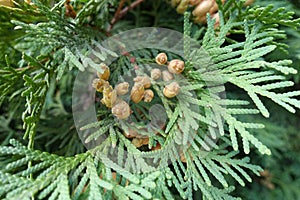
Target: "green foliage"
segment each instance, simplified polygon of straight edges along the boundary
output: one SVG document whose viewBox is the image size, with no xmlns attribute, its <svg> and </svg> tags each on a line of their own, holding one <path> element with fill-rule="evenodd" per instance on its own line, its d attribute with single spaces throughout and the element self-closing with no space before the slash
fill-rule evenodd
<svg viewBox="0 0 300 200">
<path fill-rule="evenodd" d="M 284 132 L 280 127 L 270 130 L 267 137 L 264 127 L 270 122 L 258 118 L 259 114 L 267 118 L 271 116 L 267 102 L 272 101 L 293 114 L 300 106 L 299 91 L 285 89 L 295 84 L 285 78 L 291 74 L 296 74 L 297 70 L 291 67 L 292 61 L 284 58 L 269 58 L 273 51 L 287 48 L 281 39 L 286 38 L 286 32 L 281 27 L 297 29 L 300 25 L 300 20 L 293 18 L 293 14 L 285 9 L 270 5 L 263 7 L 258 6 L 242 8 L 243 1 L 227 1 L 224 6 L 219 5 L 220 25 L 219 29 L 214 28 L 214 20 L 208 15 L 208 27 L 201 27 L 190 23 L 188 12 L 177 21 L 177 16 L 170 6 L 162 1 L 148 2 L 130 12 L 107 33 L 108 28 L 120 1 L 92 1 L 72 1 L 77 14 L 75 19 L 66 18 L 64 2 L 34 1 L 34 7 L 27 4 L 16 4 L 14 8 L 0 6 L 1 15 L 0 32 L 1 43 L 0 64 L 0 108 L 3 114 L 0 119 L 0 127 L 2 143 L 0 147 L 0 198 L 9 199 L 175 199 L 177 195 L 185 199 L 194 199 L 193 192 L 199 190 L 203 199 L 236 199 L 234 187 L 248 186 L 247 182 L 255 181 L 263 169 L 272 167 L 276 163 L 271 156 L 263 163 L 259 162 L 266 157 L 259 156 L 250 164 L 250 157 L 255 153 L 279 156 L 280 147 L 284 146 L 275 132 Z M 152 135 L 146 131 L 140 133 L 150 136 L 148 148 L 154 147 L 159 143 L 162 149 L 155 151 L 143 151 L 135 147 L 123 134 L 121 123 L 116 123 L 110 112 L 102 106 L 96 111 L 100 121 L 81 127 L 81 130 L 95 129 L 83 142 L 93 141 L 101 136 L 107 136 L 96 149 L 85 150 L 77 135 L 72 117 L 71 96 L 73 83 L 77 70 L 84 71 L 89 67 L 101 72 L 100 64 L 108 57 L 118 57 L 115 53 L 104 48 L 101 43 L 109 34 L 147 25 L 171 27 L 184 33 L 183 43 L 186 68 L 183 74 L 191 84 L 182 83 L 181 91 L 176 101 L 165 98 L 160 92 L 164 86 L 157 84 L 153 87 L 166 111 L 168 119 L 165 130 L 159 130 L 160 135 Z M 115 86 L 118 77 L 133 67 L 131 62 L 127 56 L 120 56 L 110 67 L 112 73 L 110 82 Z M 129 53 L 136 58 L 136 64 L 149 64 L 161 49 L 142 49 Z M 299 165 L 298 159 L 284 174 L 284 183 L 277 180 L 283 191 L 288 191 L 284 184 L 290 180 L 297 186 L 300 182 L 290 177 L 300 175 L 295 171 Z M 228 96 L 222 99 L 221 95 L 232 88 L 236 87 L 245 94 L 244 98 Z M 147 163 L 147 158 L 154 158 L 164 167 L 157 169 Z M 298 144 L 292 144 L 287 148 L 293 152 L 290 159 L 297 158 Z M 138 104 L 132 109 L 139 109 L 147 116 L 148 105 Z M 200 45 L 201 49 L 192 50 L 190 36 Z M 247 196 L 246 189 L 241 189 L 241 193 L 236 196 Z M 283 199 L 286 193 L 276 189 L 275 194 L 280 194 Z M 291 200 L 297 193 L 292 191 L 288 195 Z M 253 191 L 258 191 L 255 183 L 247 187 L 254 187 Z M 168 52 L 168 58 L 179 58 Z M 17 138 L 26 146 L 11 138 Z M 7 30 L 15 30 L 10 35 Z M 252 163 L 260 163 L 262 167 L 256 165 Z M 178 150 L 178 146 L 185 148 Z M 278 158 L 284 160 L 285 156 Z"/>
<path fill-rule="evenodd" d="M 260 178 L 254 179 L 253 183 L 244 188 L 238 186 L 237 191 L 239 191 L 243 198 L 248 199 L 253 199 L 253 194 L 260 194 L 259 197 L 267 199 L 297 199 L 299 195 L 299 176 L 298 170 L 300 162 L 297 155 L 299 154 L 299 145 L 297 141 L 299 140 L 299 112 L 295 115 L 286 112 L 281 108 L 269 102 L 266 102 L 270 108 L 271 117 L 267 120 L 262 118 L 255 119 L 250 116 L 245 116 L 246 119 L 251 120 L 258 120 L 264 123 L 266 129 L 257 129 L 254 133 L 259 139 L 271 149 L 273 156 L 263 157 L 254 153 L 251 157 L 255 159 L 265 170 Z"/>
<path fill-rule="evenodd" d="M 243 180 L 230 168 L 232 167 L 242 174 L 249 182 L 251 179 L 241 167 L 249 168 L 257 173 L 260 168 L 247 163 L 250 159 L 246 158 L 239 160 L 231 158 L 238 153 L 236 152 L 222 156 L 213 153 L 204 158 L 195 159 L 195 164 L 189 160 L 190 164 L 186 169 L 186 175 L 184 179 L 177 169 L 175 174 L 168 168 L 164 169 L 165 173 L 158 171 L 140 175 L 133 175 L 113 163 L 110 163 L 110 168 L 101 164 L 98 159 L 102 159 L 105 163 L 106 158 L 93 157 L 92 150 L 82 154 L 78 154 L 74 157 L 64 157 L 35 150 L 28 150 L 26 147 L 14 140 L 10 140 L 11 146 L 4 146 L 0 147 L 0 152 L 1 158 L 7 158 L 12 156 L 18 159 L 10 159 L 10 162 L 2 166 L 0 194 L 5 196 L 9 199 L 16 199 L 20 197 L 29 197 L 33 195 L 40 199 L 46 198 L 71 199 L 82 199 L 89 198 L 93 199 L 118 197 L 124 199 L 151 199 L 153 194 L 158 198 L 174 199 L 170 196 L 166 196 L 171 192 L 164 186 L 157 189 L 165 191 L 153 193 L 157 186 L 166 184 L 167 179 L 185 196 L 190 195 L 187 188 L 192 187 L 192 181 L 195 181 L 195 186 L 198 187 L 210 198 L 227 196 L 227 189 L 223 191 L 215 188 L 211 186 L 211 182 L 203 168 L 204 167 L 210 170 L 213 174 L 221 183 L 226 185 L 226 182 L 221 173 L 228 173 L 234 177 L 243 185 Z M 118 171 L 116 179 L 112 179 L 112 175 L 111 170 Z M 125 178 L 129 182 L 128 186 L 124 181 L 117 185 L 118 180 Z M 29 161 L 33 161 L 35 164 L 28 168 L 26 166 Z M 201 176 L 204 176 L 205 181 L 201 179 L 196 167 L 201 170 Z M 27 175 L 32 175 L 33 179 L 26 179 Z M 18 170 L 16 176 L 10 173 Z M 215 162 L 222 163 L 220 168 Z M 178 167 L 175 161 L 174 165 Z M 138 194 L 133 193 L 138 191 Z"/>
</svg>

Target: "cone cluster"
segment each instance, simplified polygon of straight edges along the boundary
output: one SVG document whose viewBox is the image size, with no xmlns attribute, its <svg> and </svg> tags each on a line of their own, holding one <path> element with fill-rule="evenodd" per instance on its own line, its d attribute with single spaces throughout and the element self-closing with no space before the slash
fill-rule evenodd
<svg viewBox="0 0 300 200">
<path fill-rule="evenodd" d="M 201 23 L 205 24 L 207 21 L 206 16 L 208 12 L 214 20 L 215 18 L 215 27 L 218 27 L 220 22 L 218 10 L 218 5 L 216 1 L 217 0 L 171 0 L 172 7 L 176 7 L 176 11 L 181 14 L 183 14 L 189 7 L 193 7 L 193 9 L 192 14 L 196 23 Z M 244 6 L 248 6 L 252 4 L 255 0 L 247 0 L 244 5 Z M 226 0 L 222 0 L 222 4 L 224 4 Z"/>
<path fill-rule="evenodd" d="M 100 102 L 107 107 L 112 109 L 112 114 L 121 120 L 126 119 L 130 116 L 131 110 L 129 104 L 120 98 L 121 96 L 126 95 L 129 91 L 129 82 L 123 82 L 118 84 L 113 88 L 108 81 L 110 74 L 109 67 L 104 64 L 101 65 L 102 73 L 98 72 L 97 74 L 98 78 L 94 79 L 92 85 L 97 91 L 103 93 L 103 97 Z M 146 88 L 150 88 L 151 84 L 150 78 L 146 76 L 138 76 L 133 79 L 135 83 L 131 89 L 130 94 L 131 100 L 135 103 L 139 103 L 142 99 L 146 102 L 151 102 L 154 96 L 153 90 Z"/>
<path fill-rule="evenodd" d="M 172 6 L 176 7 L 176 11 L 181 14 L 183 14 L 188 8 L 189 7 L 193 7 L 192 16 L 193 14 L 194 20 L 195 22 L 199 23 L 203 23 L 203 24 L 207 22 L 206 15 L 208 13 L 210 14 L 212 18 L 216 20 L 215 24 L 216 28 L 219 24 L 219 20 L 218 5 L 215 0 L 171 0 Z M 222 0 L 222 3 L 226 2 L 224 1 L 226 0 Z"/>
<path fill-rule="evenodd" d="M 151 70 L 150 78 L 148 75 L 138 75 L 132 79 L 134 83 L 131 89 L 128 82 L 122 82 L 118 84 L 114 87 L 109 83 L 110 71 L 109 67 L 105 63 L 100 64 L 101 72 L 97 72 L 97 78 L 93 80 L 92 86 L 99 92 L 103 94 L 103 96 L 100 102 L 107 107 L 111 109 L 113 115 L 117 118 L 121 120 L 125 120 L 130 116 L 132 112 L 129 104 L 122 99 L 123 95 L 130 94 L 130 98 L 132 102 L 137 103 L 141 101 L 148 103 L 152 101 L 155 95 L 151 87 L 151 81 L 156 81 L 160 79 L 166 83 L 166 84 L 162 92 L 166 98 L 172 98 L 176 96 L 180 91 L 180 86 L 174 79 L 174 74 L 180 74 L 184 71 L 185 65 L 183 61 L 178 59 L 174 59 L 169 62 L 166 53 L 160 53 L 155 57 L 155 62 L 160 65 L 166 69 L 156 68 Z M 144 145 L 148 145 L 149 141 L 149 137 L 144 135 L 138 134 L 138 131 L 148 131 L 144 128 L 136 129 L 129 129 L 123 134 L 128 138 L 132 139 L 132 143 L 137 147 L 140 147 Z"/>
<path fill-rule="evenodd" d="M 97 72 L 98 78 L 94 79 L 92 85 L 97 91 L 103 93 L 103 97 L 100 102 L 107 107 L 112 109 L 113 115 L 122 120 L 126 119 L 130 116 L 131 112 L 130 105 L 119 97 L 127 94 L 129 91 L 129 82 L 123 82 L 118 84 L 113 88 L 108 81 L 110 75 L 110 71 L 108 66 L 103 63 L 100 66 L 102 72 Z M 137 103 L 141 101 L 147 102 L 147 103 L 151 102 L 154 97 L 154 92 L 150 89 L 151 85 L 151 79 L 146 75 L 141 76 L 137 76 L 133 78 L 134 84 L 130 91 L 130 97 L 132 102 Z M 156 81 L 162 77 L 163 81 L 170 81 L 174 79 L 173 74 L 179 74 L 183 72 L 184 68 L 184 62 L 178 59 L 174 59 L 169 62 L 166 69 L 162 71 L 159 69 L 152 69 L 151 74 L 151 78 Z M 180 91 L 180 87 L 177 82 L 173 81 L 164 87 L 163 94 L 168 98 L 172 98 L 176 96 Z M 160 53 L 155 58 L 156 62 L 160 65 L 165 65 L 167 62 L 167 55 L 164 53 Z"/>
<path fill-rule="evenodd" d="M 168 56 L 164 53 L 160 53 L 155 57 L 155 62 L 159 65 L 167 68 L 163 69 L 159 68 L 155 68 L 151 70 L 151 79 L 154 81 L 161 79 L 168 84 L 164 86 L 163 92 L 164 96 L 168 98 L 172 98 L 176 96 L 180 91 L 180 87 L 178 83 L 174 79 L 174 74 L 181 74 L 184 70 L 185 66 L 183 60 L 175 59 L 168 62 Z M 139 93 L 143 93 L 143 100 L 146 102 L 150 102 L 154 96 L 153 90 L 148 89 L 151 85 L 149 79 L 145 77 L 137 77 L 133 80 L 144 84 L 142 84 L 145 90 L 141 90 L 141 85 L 136 85 L 136 87 L 131 93 L 135 90 L 136 97 L 139 101 L 140 98 Z M 147 128 L 133 129 L 129 128 L 127 132 L 125 133 L 125 137 L 132 139 L 132 144 L 139 148 L 140 147 L 149 144 L 149 136 L 144 136 L 138 133 L 138 131 L 147 131 Z M 157 150 L 161 148 L 161 146 L 158 142 L 151 150 Z M 159 128 L 163 129 L 163 125 Z M 155 134 L 159 134 L 156 131 Z"/>
<path fill-rule="evenodd" d="M 174 74 L 180 74 L 184 71 L 185 67 L 185 65 L 184 61 L 178 59 L 174 59 L 169 62 L 168 61 L 167 55 L 164 53 L 160 53 L 156 56 L 155 60 L 157 64 L 162 65 L 167 65 L 167 68 L 162 70 L 157 68 L 151 70 L 151 77 L 153 80 L 157 80 L 161 78 L 165 82 L 171 82 L 164 86 L 163 92 L 164 96 L 168 98 L 172 98 L 176 96 L 180 92 L 180 88 L 179 84 L 175 81 L 173 81 L 174 77 Z"/>
</svg>

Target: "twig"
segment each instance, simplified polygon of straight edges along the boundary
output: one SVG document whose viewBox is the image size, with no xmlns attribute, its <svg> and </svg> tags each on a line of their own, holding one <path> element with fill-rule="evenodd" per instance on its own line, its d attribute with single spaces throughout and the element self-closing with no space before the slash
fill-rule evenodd
<svg viewBox="0 0 300 200">
<path fill-rule="evenodd" d="M 120 18 L 121 18 L 130 10 L 134 8 L 144 1 L 145 0 L 136 0 L 136 1 L 131 4 L 131 5 L 124 8 L 120 13 Z"/>
<path fill-rule="evenodd" d="M 124 4 L 126 0 L 121 0 L 118 7 L 116 12 L 115 13 L 113 18 L 110 23 L 112 27 L 113 24 L 115 24 L 119 17 L 119 13 L 120 13 Z"/>
<path fill-rule="evenodd" d="M 107 31 L 109 33 L 112 29 L 115 23 L 120 19 L 130 10 L 134 8 L 144 1 L 145 0 L 137 0 L 132 3 L 132 4 L 128 6 L 123 9 L 122 8 L 126 0 L 121 0 L 121 1 L 115 14 L 113 18 L 110 23 L 110 25 Z"/>
</svg>

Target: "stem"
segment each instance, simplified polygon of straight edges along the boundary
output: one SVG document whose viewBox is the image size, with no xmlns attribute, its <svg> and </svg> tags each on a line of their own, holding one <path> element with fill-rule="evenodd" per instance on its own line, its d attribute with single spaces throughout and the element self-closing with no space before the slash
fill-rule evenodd
<svg viewBox="0 0 300 200">
<path fill-rule="evenodd" d="M 145 0 L 137 0 L 135 1 L 131 4 L 123 9 L 122 8 L 126 0 L 121 0 L 121 1 L 118 7 L 116 12 L 115 13 L 115 14 L 110 23 L 110 25 L 107 30 L 108 34 L 111 31 L 115 23 L 119 20 L 124 16 L 128 13 L 127 12 L 134 8 L 144 1 Z"/>
</svg>

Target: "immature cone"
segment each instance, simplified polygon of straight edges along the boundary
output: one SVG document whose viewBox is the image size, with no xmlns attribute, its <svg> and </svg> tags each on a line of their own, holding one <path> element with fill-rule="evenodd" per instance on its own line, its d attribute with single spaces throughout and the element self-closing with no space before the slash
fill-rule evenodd
<svg viewBox="0 0 300 200">
<path fill-rule="evenodd" d="M 100 67 L 103 71 L 103 73 L 97 72 L 97 74 L 100 79 L 107 80 L 109 79 L 110 73 L 109 67 L 107 65 L 103 63 L 102 64 L 101 62 Z"/>
<path fill-rule="evenodd" d="M 163 94 L 168 98 L 172 98 L 176 96 L 179 92 L 180 91 L 180 87 L 178 83 L 177 82 L 173 82 L 168 85 L 166 85 L 163 91 Z"/>
<path fill-rule="evenodd" d="M 219 16 L 218 9 L 218 5 L 216 0 L 171 0 L 172 6 L 176 8 L 177 12 L 182 14 L 182 13 L 186 11 L 189 6 L 193 7 L 192 15 L 194 16 L 194 21 L 198 23 L 199 22 L 205 24 L 207 21 L 206 16 L 208 12 L 212 17 L 214 15 Z M 248 6 L 252 4 L 255 0 L 246 0 L 243 6 Z M 216 18 L 216 22 L 214 27 L 217 28 L 219 25 L 218 18 Z M 224 4 L 226 0 L 221 0 L 221 3 Z"/>
<path fill-rule="evenodd" d="M 173 73 L 174 74 L 179 74 L 183 72 L 184 68 L 185 68 L 184 63 L 183 61 L 178 59 L 173 59 L 175 60 L 171 60 L 168 65 L 168 68 L 169 72 Z"/>
<path fill-rule="evenodd" d="M 116 90 L 113 90 L 112 86 L 106 86 L 105 88 L 104 86 L 103 93 L 103 98 L 101 99 L 101 103 L 102 103 L 107 106 L 106 107 L 110 108 L 116 103 L 117 99 L 117 94 Z"/>
<path fill-rule="evenodd" d="M 154 92 L 150 89 L 146 89 L 148 90 L 145 90 L 143 98 L 144 102 L 151 102 L 154 96 Z"/>
<path fill-rule="evenodd" d="M 165 69 L 162 73 L 162 77 L 163 81 L 167 81 L 166 82 L 174 79 L 173 75 L 168 71 L 166 70 Z"/>
<path fill-rule="evenodd" d="M 194 6 L 200 3 L 202 0 L 189 0 L 189 4 L 193 6 Z"/>
<path fill-rule="evenodd" d="M 205 15 L 198 17 L 198 16 L 193 20 L 197 23 L 201 23 L 204 24 L 207 22 L 206 17 L 206 15 Z"/>
<path fill-rule="evenodd" d="M 117 93 L 117 95 L 121 96 L 126 94 L 127 93 L 129 89 L 129 85 L 128 82 L 124 82 L 119 84 L 115 87 L 115 89 Z"/>
<path fill-rule="evenodd" d="M 132 80 L 134 80 L 134 82 L 139 83 L 140 83 L 145 87 L 143 88 L 147 88 L 151 87 L 151 81 L 149 77 L 147 76 L 138 76 Z"/>
<path fill-rule="evenodd" d="M 124 100 L 120 100 L 119 102 L 112 107 L 112 114 L 116 116 L 119 119 L 124 120 L 122 119 L 127 119 L 130 115 L 131 111 L 129 106 Z"/>
<path fill-rule="evenodd" d="M 138 134 L 138 130 L 133 128 L 130 128 L 129 126 L 128 130 L 129 131 L 124 133 L 124 134 L 126 138 L 133 138 L 137 136 Z M 132 124 L 134 124 L 133 122 Z"/>
<path fill-rule="evenodd" d="M 3 6 L 10 7 L 14 7 L 14 5 L 12 1 L 13 0 L 0 0 L 0 7 L 2 5 Z"/>
<path fill-rule="evenodd" d="M 218 5 L 216 1 L 217 0 L 189 0 L 188 2 L 189 6 L 192 6 L 193 8 L 192 14 L 194 17 L 194 21 L 198 23 L 203 23 L 204 25 L 207 21 L 206 16 L 208 12 L 211 16 L 217 13 L 218 13 Z M 176 11 L 177 9 L 177 12 L 181 13 L 186 10 L 186 0 L 179 0 L 179 2 L 175 5 L 173 6 L 177 6 Z M 222 4 L 226 3 L 225 2 L 225 0 L 221 0 Z M 220 24 L 216 23 L 215 27 L 219 27 L 217 26 Z M 252 0 L 249 0 L 246 2 L 250 1 L 254 1 Z M 246 5 L 248 4 L 246 3 L 245 3 Z"/>
<path fill-rule="evenodd" d="M 156 69 L 152 69 L 151 72 L 151 78 L 155 80 L 159 79 L 161 77 L 161 73 L 162 74 L 160 69 L 154 68 Z"/>
<path fill-rule="evenodd" d="M 132 140 L 132 144 L 134 145 L 138 148 L 144 145 L 147 145 L 149 142 L 149 138 L 135 138 Z"/>
<path fill-rule="evenodd" d="M 135 103 L 139 103 L 142 99 L 144 95 L 144 88 L 143 84 L 139 83 L 135 83 L 133 87 L 132 86 L 131 95 L 131 100 Z"/>
<path fill-rule="evenodd" d="M 217 12 L 218 10 L 218 4 L 216 2 L 215 0 L 212 6 L 209 11 L 210 14 L 213 14 Z"/>
<path fill-rule="evenodd" d="M 207 12 L 209 12 L 210 9 L 213 5 L 214 1 L 209 0 L 205 0 L 203 1 L 197 5 L 197 6 L 193 11 L 192 13 L 193 15 L 198 17 L 205 16 Z"/>
<path fill-rule="evenodd" d="M 155 59 L 157 64 L 162 65 L 164 65 L 167 61 L 167 55 L 164 53 L 159 53 L 156 57 Z"/>
<path fill-rule="evenodd" d="M 187 9 L 189 4 L 189 0 L 181 0 L 180 4 L 177 6 L 176 11 L 181 14 L 183 14 Z"/>
<path fill-rule="evenodd" d="M 100 79 L 94 79 L 92 83 L 92 87 L 94 88 L 99 92 L 103 92 L 103 90 L 104 88 L 109 86 L 109 83 L 107 81 Z"/>
</svg>

